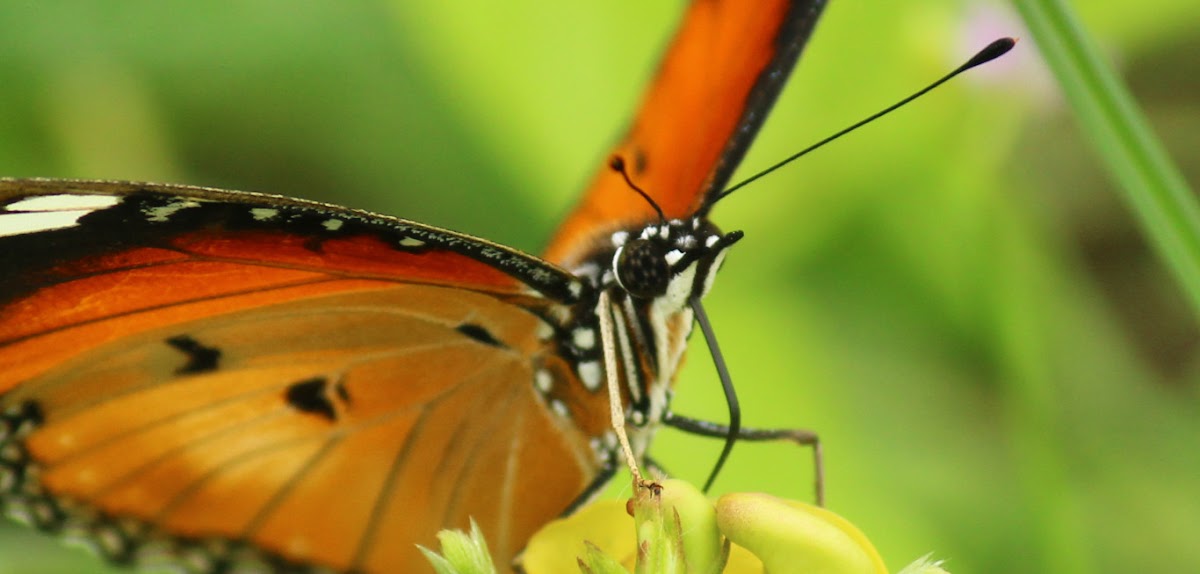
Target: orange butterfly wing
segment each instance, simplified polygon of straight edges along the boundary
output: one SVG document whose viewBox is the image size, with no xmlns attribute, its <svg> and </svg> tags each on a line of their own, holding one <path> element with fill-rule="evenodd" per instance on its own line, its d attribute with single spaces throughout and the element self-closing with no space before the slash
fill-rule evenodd
<svg viewBox="0 0 1200 574">
<path fill-rule="evenodd" d="M 54 238 L 42 235 L 9 237 L 3 263 L 11 270 L 0 279 L 0 297 L 10 300 L 27 291 L 29 296 L 5 309 L 5 319 L 0 326 L 0 338 L 23 357 L 13 381 L 63 360 L 61 355 L 130 334 L 119 323 L 133 311 L 151 311 L 129 319 L 141 328 L 202 318 L 220 312 L 249 309 L 285 298 L 371 287 L 374 278 L 451 285 L 467 284 L 498 293 L 518 294 L 522 286 L 509 274 L 452 251 L 440 250 L 438 257 L 424 257 L 420 245 L 432 228 L 388 218 L 412 233 L 399 240 L 413 245 L 409 250 L 390 248 L 376 235 L 332 234 L 315 246 L 309 234 L 256 230 L 214 237 L 201 230 L 172 237 L 169 245 L 163 245 L 154 226 L 143 227 L 144 237 L 116 223 L 110 225 L 112 237 L 97 235 L 75 245 L 80 254 L 64 253 L 60 247 L 43 245 Z M 136 184 L 77 182 L 18 180 L 0 185 L 0 195 L 82 193 L 126 194 L 147 187 Z M 560 282 L 540 286 L 561 297 L 566 295 L 565 273 L 539 261 L 476 238 L 470 240 L 508 258 L 511 267 L 545 268 L 542 273 Z M 154 191 L 216 201 L 242 201 L 256 196 L 181 186 L 153 186 Z M 53 345 L 22 343 L 28 335 L 53 333 L 68 325 L 91 326 Z M 163 221 L 174 215 L 176 221 L 187 216 L 186 198 L 160 207 Z M 271 197 L 270 202 L 339 210 L 335 207 Z M 181 273 L 193 279 L 185 291 L 170 287 Z M 43 270 L 48 250 L 63 261 Z M 10 213 L 11 218 L 34 217 L 47 212 Z M 346 220 L 381 217 L 351 212 Z M 335 214 L 319 224 L 342 225 Z M 263 218 L 273 207 L 258 207 Z M 246 206 L 245 219 L 255 217 Z M 104 251 L 85 254 L 93 246 Z"/>
<path fill-rule="evenodd" d="M 289 199 L 176 186 L 21 180 L 0 183 L 0 285 L 0 496 L 7 512 L 47 529 L 83 535 L 120 563 L 171 553 L 204 570 L 255 562 L 277 567 L 315 564 L 339 570 L 386 572 L 428 568 L 412 545 L 433 543 L 435 530 L 479 520 L 499 565 L 507 562 L 541 524 L 566 509 L 599 475 L 608 408 L 604 393 L 588 390 L 564 355 L 561 331 L 586 285 L 559 267 L 486 241 L 390 218 Z M 671 218 L 705 213 L 748 147 L 814 24 L 823 2 L 699 0 L 692 5 L 625 140 L 616 149 Z M 634 228 L 654 215 L 617 175 L 604 169 L 545 253 L 549 261 L 574 266 L 613 230 Z M 28 204 L 23 200 L 66 194 L 124 199 L 137 207 Z M 154 194 L 154 202 L 129 200 L 145 190 Z"/>
<path fill-rule="evenodd" d="M 0 225 L 13 230 L 15 220 L 64 214 L 77 220 L 58 229 L 0 237 L 5 252 L 0 304 L 0 383 L 6 423 L 7 457 L 0 465 L 6 510 L 49 530 L 83 530 L 116 560 L 145 560 L 147 552 L 166 552 L 145 542 L 158 539 L 175 553 L 212 562 L 316 563 L 338 569 L 383 572 L 425 567 L 413 544 L 433 545 L 435 530 L 479 521 L 500 559 L 511 558 L 542 523 L 560 513 L 590 484 L 600 465 L 588 438 L 603 432 L 603 409 L 575 396 L 571 421 L 546 405 L 553 395 L 535 391 L 535 370 L 543 370 L 567 389 L 581 385 L 554 365 L 556 348 L 542 336 L 579 288 L 573 277 L 534 258 L 479 240 L 399 220 L 289 200 L 182 187 L 0 180 Z M 83 198 L 120 200 L 120 204 L 79 210 L 45 205 L 94 195 Z"/>
<path fill-rule="evenodd" d="M 787 79 L 824 6 L 824 0 L 772 0 L 749 2 L 703 0 L 692 2 L 627 134 L 612 152 L 625 158 L 634 182 L 649 193 L 669 218 L 683 218 L 706 213 L 714 194 L 722 190 L 745 153 Z M 579 204 L 560 228 L 543 255 L 550 261 L 571 266 L 614 230 L 634 228 L 657 217 L 645 200 L 631 191 L 622 176 L 603 166 Z"/>
</svg>

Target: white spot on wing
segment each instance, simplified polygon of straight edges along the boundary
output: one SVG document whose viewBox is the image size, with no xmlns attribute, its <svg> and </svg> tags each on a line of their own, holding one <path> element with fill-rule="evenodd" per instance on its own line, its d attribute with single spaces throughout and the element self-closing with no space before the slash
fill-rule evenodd
<svg viewBox="0 0 1200 574">
<path fill-rule="evenodd" d="M 555 334 L 552 326 L 544 321 L 538 321 L 538 322 L 535 328 L 535 334 L 539 341 L 546 341 L 552 338 Z"/>
<path fill-rule="evenodd" d="M 581 349 L 592 349 L 595 345 L 595 332 L 593 329 L 580 327 L 573 332 L 573 342 L 575 346 Z"/>
<path fill-rule="evenodd" d="M 411 237 L 404 237 L 399 241 L 399 245 L 403 247 L 421 247 L 425 245 L 425 242 Z"/>
<path fill-rule="evenodd" d="M 0 214 L 0 236 L 11 236 L 65 228 L 77 225 L 80 218 L 94 210 L 75 210 L 68 211 L 22 212 Z"/>
<path fill-rule="evenodd" d="M 570 418 L 569 410 L 565 404 L 560 400 L 551 400 L 550 404 L 551 408 L 555 413 L 564 418 Z"/>
<path fill-rule="evenodd" d="M 322 226 L 329 231 L 336 231 L 342 227 L 344 223 L 342 220 L 336 219 L 331 218 L 322 222 Z"/>
<path fill-rule="evenodd" d="M 254 219 L 258 221 L 268 221 L 279 215 L 279 210 L 272 208 L 251 208 L 250 212 Z"/>
<path fill-rule="evenodd" d="M 148 208 L 142 210 L 148 221 L 157 223 L 168 221 L 171 215 L 180 210 L 200 206 L 199 202 L 185 200 L 181 200 L 164 206 Z"/>
<path fill-rule="evenodd" d="M 535 373 L 535 385 L 538 390 L 543 393 L 549 393 L 552 387 L 553 380 L 549 372 L 544 369 L 538 369 Z"/>
<path fill-rule="evenodd" d="M 705 246 L 710 248 L 718 242 L 720 238 L 716 234 L 708 237 L 705 241 Z"/>
<path fill-rule="evenodd" d="M 8 205 L 4 208 L 10 211 L 34 212 L 57 211 L 82 211 L 89 212 L 114 206 L 121 202 L 122 196 L 102 195 L 70 194 L 59 194 L 26 198 Z"/>
<path fill-rule="evenodd" d="M 122 200 L 121 196 L 74 194 L 59 194 L 26 198 L 0 208 L 0 236 L 12 236 L 66 228 L 78 225 L 79 219 L 90 213 L 117 205 Z"/>
<path fill-rule="evenodd" d="M 577 368 L 580 379 L 584 386 L 590 391 L 594 392 L 598 390 L 602 382 L 602 373 L 599 362 L 595 361 L 587 361 L 579 364 Z"/>
</svg>

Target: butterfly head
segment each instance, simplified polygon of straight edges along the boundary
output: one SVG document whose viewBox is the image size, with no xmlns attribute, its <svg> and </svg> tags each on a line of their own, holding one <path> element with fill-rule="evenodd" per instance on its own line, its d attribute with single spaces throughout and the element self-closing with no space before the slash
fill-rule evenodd
<svg viewBox="0 0 1200 574">
<path fill-rule="evenodd" d="M 692 297 L 702 297 L 707 293 L 729 247 L 741 239 L 743 234 L 739 231 L 723 234 L 710 222 L 702 218 L 687 220 L 674 220 L 648 225 L 635 235 L 628 232 L 619 232 L 612 235 L 613 245 L 616 249 L 611 259 L 611 278 L 625 293 L 637 300 L 660 300 L 669 308 L 682 308 Z"/>
</svg>

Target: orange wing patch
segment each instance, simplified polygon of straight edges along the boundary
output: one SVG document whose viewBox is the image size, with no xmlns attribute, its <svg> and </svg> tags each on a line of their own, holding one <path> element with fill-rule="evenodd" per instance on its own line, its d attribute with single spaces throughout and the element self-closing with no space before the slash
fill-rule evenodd
<svg viewBox="0 0 1200 574">
<path fill-rule="evenodd" d="M 599 465 L 586 437 L 548 409 L 534 389 L 532 365 L 545 350 L 535 336 L 537 317 L 486 295 L 426 285 L 395 285 L 385 289 L 333 294 L 235 312 L 152 330 L 88 350 L 27 380 L 4 397 L 6 406 L 33 405 L 41 419 L 26 438 L 27 471 L 48 495 L 100 511 L 101 516 L 133 517 L 147 525 L 138 538 L 151 538 L 156 531 L 198 542 L 215 539 L 254 544 L 288 562 L 314 563 L 345 570 L 405 571 L 425 566 L 413 544 L 432 545 L 438 527 L 464 527 L 471 515 L 484 527 L 498 559 L 510 559 L 539 525 L 562 512 L 595 476 Z"/>
<path fill-rule="evenodd" d="M 669 218 L 686 218 L 707 210 L 710 194 L 720 192 L 740 161 L 788 75 L 824 4 L 824 0 L 769 0 L 749 4 L 735 0 L 693 1 L 624 140 L 612 152 L 624 156 L 634 182 L 650 194 Z M 544 254 L 548 260 L 570 267 L 599 240 L 614 230 L 635 228 L 657 217 L 643 199 L 630 190 L 620 175 L 604 167 L 599 171 L 581 202 L 560 229 Z"/>
</svg>

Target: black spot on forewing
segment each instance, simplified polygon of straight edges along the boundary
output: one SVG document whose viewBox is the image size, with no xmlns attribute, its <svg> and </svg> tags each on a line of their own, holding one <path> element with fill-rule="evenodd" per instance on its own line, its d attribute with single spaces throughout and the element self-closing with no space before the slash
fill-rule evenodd
<svg viewBox="0 0 1200 574">
<path fill-rule="evenodd" d="M 633 175 L 640 175 L 644 174 L 648 166 L 647 165 L 648 160 L 645 151 L 640 147 L 636 147 L 633 153 Z"/>
<path fill-rule="evenodd" d="M 181 375 L 202 373 L 216 370 L 222 353 L 218 348 L 205 346 L 190 336 L 186 335 L 179 335 L 164 340 L 167 344 L 187 355 L 187 362 L 175 371 Z"/>
<path fill-rule="evenodd" d="M 486 328 L 475 324 L 465 323 L 457 327 L 458 332 L 478 342 L 491 346 L 501 348 L 508 348 L 505 344 L 496 339 Z"/>
<path fill-rule="evenodd" d="M 346 388 L 343 383 L 339 382 L 334 387 L 336 393 L 340 399 L 344 402 L 348 404 L 350 403 L 350 396 Z"/>
<path fill-rule="evenodd" d="M 315 377 L 290 384 L 285 393 L 285 398 L 290 405 L 300 411 L 322 416 L 331 421 L 336 420 L 336 413 L 334 406 L 326 392 L 328 381 L 325 377 Z"/>
</svg>

